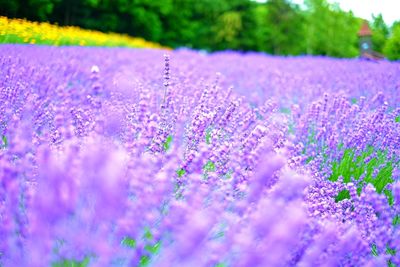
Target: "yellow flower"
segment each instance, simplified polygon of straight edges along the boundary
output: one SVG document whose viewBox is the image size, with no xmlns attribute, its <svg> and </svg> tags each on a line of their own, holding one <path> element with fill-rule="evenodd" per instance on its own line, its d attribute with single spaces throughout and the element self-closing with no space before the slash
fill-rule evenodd
<svg viewBox="0 0 400 267">
<path fill-rule="evenodd" d="M 25 43 L 36 44 L 69 45 L 78 45 L 83 46 L 87 45 L 104 46 L 117 46 L 126 47 L 149 48 L 159 48 L 170 49 L 162 46 L 160 44 L 149 42 L 141 38 L 137 38 L 126 35 L 111 33 L 106 34 L 98 31 L 88 30 L 73 26 L 68 26 L 62 27 L 57 25 L 53 25 L 46 22 L 32 22 L 21 19 L 10 19 L 6 17 L 0 16 L 0 42 L 4 43 L 10 39 Z"/>
</svg>

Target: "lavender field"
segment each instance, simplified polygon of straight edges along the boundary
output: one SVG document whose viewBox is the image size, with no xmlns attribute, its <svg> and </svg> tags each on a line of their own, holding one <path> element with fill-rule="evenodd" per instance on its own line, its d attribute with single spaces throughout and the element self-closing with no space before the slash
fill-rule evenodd
<svg viewBox="0 0 400 267">
<path fill-rule="evenodd" d="M 396 62 L 316 57 L 274 57 L 259 53 L 224 52 L 209 54 L 186 50 L 141 50 L 114 48 L 55 47 L 20 45 L 1 45 L 0 53 L 0 266 L 147 266 L 196 267 L 301 266 L 400 266 L 400 63 Z"/>
</svg>

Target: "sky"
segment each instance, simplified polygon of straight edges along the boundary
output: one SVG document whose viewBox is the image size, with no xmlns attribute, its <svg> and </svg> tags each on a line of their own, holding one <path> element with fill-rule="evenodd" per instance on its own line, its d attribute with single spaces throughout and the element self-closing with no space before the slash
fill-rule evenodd
<svg viewBox="0 0 400 267">
<path fill-rule="evenodd" d="M 354 15 L 371 21 L 372 19 L 372 14 L 379 15 L 377 14 L 381 13 L 383 17 L 385 22 L 390 26 L 395 21 L 400 19 L 400 0 L 326 0 L 331 3 L 337 2 L 340 5 L 341 9 L 347 11 L 352 10 Z M 292 2 L 300 4 L 304 2 L 303 0 L 292 0 Z M 255 0 L 258 1 L 263 2 L 266 0 Z"/>
<path fill-rule="evenodd" d="M 391 25 L 395 21 L 400 19 L 400 0 L 328 0 L 328 2 L 332 3 L 336 2 L 340 5 L 341 9 L 347 11 L 352 10 L 354 14 L 358 17 L 360 17 L 368 20 L 372 20 L 372 14 L 379 15 L 377 14 L 381 13 L 387 25 Z M 303 3 L 303 0 L 293 0 L 293 2 L 299 3 Z"/>
</svg>

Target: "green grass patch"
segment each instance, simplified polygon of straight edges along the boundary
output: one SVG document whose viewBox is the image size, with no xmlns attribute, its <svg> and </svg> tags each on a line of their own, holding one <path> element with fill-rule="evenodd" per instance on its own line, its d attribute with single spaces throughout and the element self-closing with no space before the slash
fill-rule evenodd
<svg viewBox="0 0 400 267">
<path fill-rule="evenodd" d="M 352 178 L 359 181 L 361 175 L 365 174 L 364 182 L 369 183 L 374 185 L 378 193 L 382 193 L 382 192 L 386 185 L 393 182 L 392 173 L 394 168 L 392 160 L 388 160 L 386 151 L 375 151 L 376 156 L 371 158 L 368 162 L 364 160 L 374 152 L 374 147 L 369 147 L 366 151 L 362 152 L 360 156 L 355 156 L 354 149 L 346 149 L 341 160 L 337 162 L 332 162 L 332 173 L 328 180 L 337 181 L 341 175 L 344 183 L 348 183 L 352 181 Z M 373 175 L 374 170 L 381 167 L 381 168 L 374 178 Z"/>
<path fill-rule="evenodd" d="M 379 194 L 383 193 L 387 197 L 389 205 L 393 205 L 394 199 L 392 192 L 390 190 L 384 189 L 387 185 L 394 182 L 392 177 L 395 164 L 393 159 L 387 157 L 387 151 L 377 150 L 370 146 L 364 151 L 360 155 L 356 156 L 355 149 L 348 148 L 344 150 L 341 160 L 331 163 L 332 173 L 328 179 L 335 182 L 341 177 L 343 177 L 343 182 L 348 183 L 353 181 L 352 178 L 356 181 L 360 180 L 361 176 L 365 176 L 363 181 L 357 185 L 357 193 L 360 194 L 364 185 L 369 183 L 373 185 Z M 350 198 L 344 189 L 338 195 L 335 200 L 339 201 Z M 368 156 L 370 160 L 366 160 Z M 375 171 L 379 169 L 377 173 Z"/>
</svg>

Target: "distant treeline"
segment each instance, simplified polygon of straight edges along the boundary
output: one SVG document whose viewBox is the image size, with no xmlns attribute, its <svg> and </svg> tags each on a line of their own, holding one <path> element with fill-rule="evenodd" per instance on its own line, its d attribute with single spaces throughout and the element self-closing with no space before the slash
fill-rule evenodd
<svg viewBox="0 0 400 267">
<path fill-rule="evenodd" d="M 329 4 L 326 0 L 305 0 L 305 6 L 301 7 L 286 0 L 270 0 L 264 3 L 248 0 L 0 0 L 0 15 L 39 21 L 47 21 L 61 25 L 72 25 L 109 32 L 125 33 L 172 47 L 186 47 L 211 51 L 229 49 L 247 51 L 264 51 L 272 54 L 291 55 L 308 54 L 341 57 L 354 57 L 359 54 L 357 33 L 360 27 L 362 19 L 342 10 L 336 5 Z M 386 25 L 381 15 L 377 15 L 370 23 L 373 33 L 373 44 L 375 51 L 385 54 L 389 59 L 400 59 L 400 22 L 395 23 L 390 27 Z"/>
</svg>

